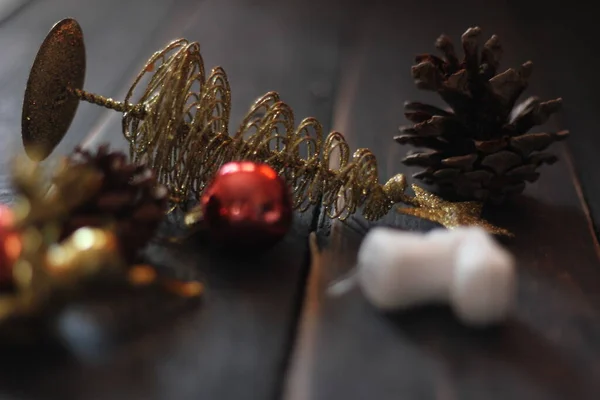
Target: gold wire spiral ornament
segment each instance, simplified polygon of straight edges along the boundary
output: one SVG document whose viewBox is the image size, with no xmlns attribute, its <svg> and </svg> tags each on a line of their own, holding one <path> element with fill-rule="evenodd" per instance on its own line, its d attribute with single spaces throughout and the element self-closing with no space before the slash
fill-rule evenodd
<svg viewBox="0 0 600 400">
<path fill-rule="evenodd" d="M 274 92 L 269 92 L 255 102 L 235 133 L 231 136 L 228 131 L 231 102 L 230 86 L 224 70 L 217 66 L 206 79 L 198 44 L 179 39 L 153 55 L 144 66 L 126 95 L 125 103 L 145 104 L 143 112 L 125 112 L 123 118 L 124 137 L 129 141 L 132 160 L 147 162 L 157 173 L 160 181 L 171 189 L 172 199 L 175 204 L 183 204 L 191 197 L 197 199 L 222 164 L 236 160 L 252 160 L 269 164 L 289 183 L 293 193 L 293 207 L 301 212 L 322 201 L 330 217 L 344 219 L 353 214 L 363 205 L 363 215 L 370 220 L 379 219 L 388 212 L 395 203 L 406 202 L 408 198 L 404 193 L 406 182 L 402 174 L 392 178 L 383 186 L 379 184 L 376 157 L 367 149 L 358 149 L 350 161 L 348 144 L 340 133 L 334 131 L 323 140 L 323 128 L 315 118 L 306 118 L 295 128 L 293 110 Z M 150 78 L 140 97 L 133 100 L 138 85 L 150 73 Z M 335 169 L 331 168 L 332 163 L 339 166 Z"/>
<path fill-rule="evenodd" d="M 231 92 L 225 71 L 220 67 L 215 67 L 207 78 L 198 43 L 179 38 L 151 56 L 136 77 L 122 103 L 86 92 L 79 87 L 67 87 L 62 91 L 82 100 L 123 112 L 122 124 L 124 137 L 128 141 L 132 160 L 146 163 L 155 171 L 160 182 L 169 188 L 173 207 L 184 207 L 190 199 L 198 199 L 221 165 L 233 160 L 250 160 L 269 164 L 285 179 L 292 189 L 294 209 L 304 211 L 313 205 L 322 204 L 329 217 L 343 220 L 360 210 L 367 220 L 381 219 L 396 203 L 404 203 L 413 207 L 398 209 L 403 213 L 438 222 L 450 229 L 460 225 L 478 225 L 496 234 L 510 234 L 506 230 L 493 226 L 480 218 L 481 206 L 472 202 L 454 203 L 446 202 L 414 186 L 416 197 L 405 195 L 406 183 L 404 175 L 398 174 L 383 184 L 379 183 L 376 157 L 369 149 L 357 149 L 350 158 L 350 148 L 341 133 L 333 132 L 324 137 L 322 126 L 315 118 L 305 118 L 296 127 L 292 109 L 272 91 L 256 100 L 233 135 L 228 134 L 231 105 Z M 57 40 L 57 36 L 68 35 L 81 39 L 82 33 L 76 21 L 69 19 L 59 22 L 51 31 L 40 50 L 49 53 L 46 43 L 60 43 L 64 46 L 83 46 L 83 40 Z M 38 103 L 51 104 L 58 94 L 42 90 L 29 82 L 25 98 L 23 120 L 39 120 L 40 109 L 29 105 Z M 58 55 L 47 55 L 40 61 L 39 52 L 32 69 L 32 76 L 39 76 L 43 64 L 47 75 L 78 75 L 69 71 L 70 64 Z M 56 145 L 67 130 L 51 131 L 52 127 L 45 126 L 46 131 L 37 133 L 23 124 L 24 144 L 39 143 L 32 139 L 37 135 Z M 73 108 L 65 111 L 65 119 L 72 118 Z M 65 78 L 47 77 L 65 83 Z M 58 52 L 56 44 L 51 51 Z"/>
</svg>

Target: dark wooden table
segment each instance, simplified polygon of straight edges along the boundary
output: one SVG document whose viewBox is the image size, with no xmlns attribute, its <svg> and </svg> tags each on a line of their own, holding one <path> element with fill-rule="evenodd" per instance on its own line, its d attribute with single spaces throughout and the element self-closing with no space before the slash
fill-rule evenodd
<svg viewBox="0 0 600 400">
<path fill-rule="evenodd" d="M 370 147 L 378 157 L 382 177 L 411 170 L 399 163 L 405 149 L 391 141 L 399 125 L 406 123 L 401 110 L 404 100 L 438 101 L 433 94 L 416 90 L 410 75 L 414 54 L 433 51 L 433 41 L 443 32 L 457 40 L 469 26 L 479 25 L 487 36 L 498 33 L 505 48 L 503 67 L 516 66 L 531 59 L 536 67 L 529 92 L 548 98 L 563 96 L 566 109 L 545 128 L 569 127 L 573 136 L 565 143 L 553 147 L 561 161 L 543 171 L 542 178 L 512 204 L 489 212 L 490 219 L 514 231 L 517 237 L 504 243 L 517 257 L 520 282 L 516 312 L 505 326 L 481 332 L 463 327 L 447 308 L 426 308 L 388 317 L 376 312 L 356 289 L 340 295 L 330 289 L 335 282 L 352 270 L 359 243 L 369 225 L 357 218 L 340 225 L 321 218 L 318 207 L 304 214 L 281 245 L 256 259 L 234 260 L 200 242 L 187 242 L 181 249 L 155 245 L 147 252 L 158 264 L 187 266 L 207 280 L 207 295 L 199 305 L 170 317 L 168 308 L 141 298 L 125 307 L 113 301 L 73 306 L 67 315 L 79 331 L 69 340 L 76 358 L 41 352 L 0 358 L 0 399 L 292 399 L 525 399 L 600 399 L 600 268 L 596 229 L 600 220 L 599 137 L 595 119 L 599 107 L 595 23 L 592 8 L 568 2 L 464 1 L 399 1 L 138 0 L 9 0 L 0 3 L 0 137 L 0 201 L 11 202 L 7 165 L 14 153 L 21 153 L 20 111 L 28 70 L 47 31 L 59 18 L 74 17 L 83 25 L 88 56 L 87 89 L 120 99 L 146 58 L 176 36 L 199 41 L 207 70 L 219 64 L 226 69 L 232 86 L 232 127 L 236 126 L 255 98 L 274 89 L 292 106 L 298 119 L 315 115 L 327 129 L 344 133 L 352 147 Z M 119 114 L 82 103 L 69 133 L 48 162 L 49 166 L 79 142 L 91 147 L 104 142 L 124 149 Z M 415 230 L 430 230 L 434 225 L 392 213 L 379 223 Z M 84 330 L 95 324 L 119 339 L 108 345 Z M 310 262 L 308 232 L 317 230 L 321 256 Z"/>
</svg>

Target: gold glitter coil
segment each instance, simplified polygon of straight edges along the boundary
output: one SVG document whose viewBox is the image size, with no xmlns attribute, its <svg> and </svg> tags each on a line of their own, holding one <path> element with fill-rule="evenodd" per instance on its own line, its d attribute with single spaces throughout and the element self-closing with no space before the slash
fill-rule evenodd
<svg viewBox="0 0 600 400">
<path fill-rule="evenodd" d="M 143 113 L 125 111 L 123 118 L 123 132 L 130 145 L 131 158 L 135 161 L 143 161 L 156 171 L 160 182 L 170 189 L 175 206 L 183 205 L 191 198 L 198 198 L 219 167 L 226 162 L 243 159 L 267 163 L 277 170 L 292 188 L 294 208 L 301 212 L 321 201 L 330 218 L 345 219 L 361 208 L 365 219 L 376 220 L 385 215 L 396 202 L 407 202 L 405 177 L 399 174 L 383 185 L 379 184 L 376 157 L 367 149 L 358 149 L 350 158 L 350 149 L 342 134 L 334 131 L 324 138 L 322 125 L 314 118 L 305 118 L 296 128 L 292 109 L 274 92 L 266 93 L 254 103 L 234 134 L 228 133 L 231 104 L 231 94 L 227 76 L 222 68 L 216 67 L 207 78 L 198 43 L 179 39 L 153 55 L 139 73 L 125 99 L 125 104 L 144 104 Z M 136 91 L 144 80 L 148 81 L 140 96 L 135 98 Z"/>
</svg>

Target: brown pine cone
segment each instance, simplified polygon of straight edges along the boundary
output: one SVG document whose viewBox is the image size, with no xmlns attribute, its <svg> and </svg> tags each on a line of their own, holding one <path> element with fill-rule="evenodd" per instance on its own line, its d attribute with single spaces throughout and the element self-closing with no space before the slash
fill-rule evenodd
<svg viewBox="0 0 600 400">
<path fill-rule="evenodd" d="M 66 237 L 79 228 L 86 226 L 94 227 L 113 226 L 119 241 L 123 257 L 128 262 L 132 262 L 139 251 L 151 240 L 164 216 L 168 202 L 167 189 L 158 183 L 152 170 L 143 165 L 128 164 L 126 154 L 116 151 L 110 151 L 109 146 L 104 145 L 99 147 L 95 154 L 77 147 L 73 153 L 66 161 L 66 167 L 86 166 L 96 168 L 101 173 L 101 182 L 96 193 L 83 202 L 72 209 L 63 227 L 62 237 Z"/>
<path fill-rule="evenodd" d="M 425 168 L 413 176 L 429 184 L 435 184 L 442 192 L 463 198 L 498 203 L 524 190 L 527 182 L 535 182 L 540 175 L 538 168 L 545 164 L 552 164 L 557 160 L 556 156 L 545 151 L 551 144 L 565 139 L 570 133 L 565 130 L 554 132 L 527 132 L 532 128 L 544 123 L 561 108 L 562 102 L 561 98 L 545 101 L 533 96 L 517 105 L 518 99 L 525 89 L 532 69 L 532 62 L 526 62 L 519 68 L 498 73 L 499 62 L 503 51 L 497 36 L 493 35 L 480 49 L 478 44 L 481 31 L 478 27 L 468 29 L 462 36 L 463 58 L 459 58 L 450 39 L 443 34 L 436 42 L 436 46 L 445 57 L 429 54 L 419 55 L 416 59 L 417 64 L 412 67 L 412 75 L 418 87 L 425 90 L 434 91 L 450 106 L 449 110 L 417 102 L 410 102 L 405 105 L 405 115 L 414 125 L 399 128 L 402 134 L 395 137 L 397 142 L 428 150 L 409 153 L 402 161 L 405 165 Z"/>
</svg>

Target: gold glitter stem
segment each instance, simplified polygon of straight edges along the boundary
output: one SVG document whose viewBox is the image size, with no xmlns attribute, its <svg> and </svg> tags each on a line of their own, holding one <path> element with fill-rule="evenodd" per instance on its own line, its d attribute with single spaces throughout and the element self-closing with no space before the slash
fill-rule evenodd
<svg viewBox="0 0 600 400">
<path fill-rule="evenodd" d="M 139 119 L 143 119 L 145 116 L 145 110 L 142 104 L 133 104 L 117 101 L 113 99 L 98 95 L 80 89 L 67 87 L 68 93 L 76 97 L 80 100 L 97 105 L 123 113 L 128 113 Z"/>
<path fill-rule="evenodd" d="M 404 194 L 403 194 L 396 199 L 394 199 L 394 204 L 402 203 L 416 207 L 419 207 L 419 202 L 417 198 Z"/>
</svg>

